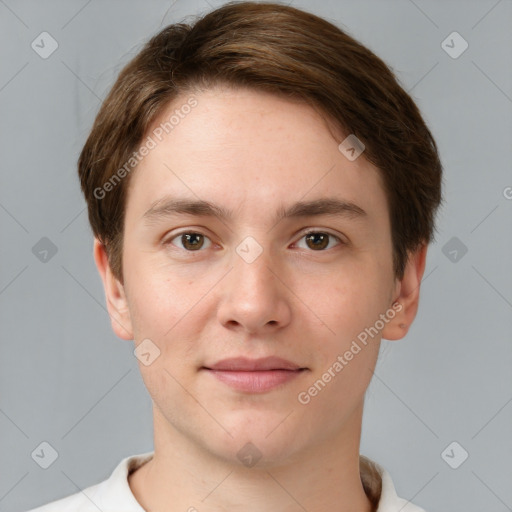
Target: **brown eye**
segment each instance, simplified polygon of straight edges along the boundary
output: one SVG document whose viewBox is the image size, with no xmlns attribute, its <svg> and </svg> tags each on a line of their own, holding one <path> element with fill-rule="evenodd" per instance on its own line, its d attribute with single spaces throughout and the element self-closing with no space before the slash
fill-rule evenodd
<svg viewBox="0 0 512 512">
<path fill-rule="evenodd" d="M 329 233 L 318 231 L 313 231 L 306 234 L 301 238 L 306 240 L 306 247 L 315 251 L 322 251 L 328 247 L 332 239 L 336 240 L 339 244 L 342 241 L 337 237 Z"/>
<path fill-rule="evenodd" d="M 197 252 L 205 246 L 205 240 L 209 241 L 208 237 L 200 233 L 194 232 L 183 232 L 166 241 L 166 244 L 171 244 L 183 249 L 189 252 Z M 177 241 L 181 243 L 181 246 L 175 242 L 173 241 Z"/>
<path fill-rule="evenodd" d="M 306 235 L 306 242 L 310 248 L 317 249 L 324 249 L 328 246 L 329 240 L 329 235 L 322 233 L 313 233 Z"/>
<path fill-rule="evenodd" d="M 201 234 L 195 233 L 186 233 L 181 235 L 181 240 L 184 247 L 188 250 L 194 250 L 199 249 L 203 246 L 204 242 L 204 238 Z"/>
</svg>

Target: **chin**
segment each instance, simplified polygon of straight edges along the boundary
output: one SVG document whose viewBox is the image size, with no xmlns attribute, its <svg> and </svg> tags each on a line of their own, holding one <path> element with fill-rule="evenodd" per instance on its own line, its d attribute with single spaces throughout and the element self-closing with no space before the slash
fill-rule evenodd
<svg viewBox="0 0 512 512">
<path fill-rule="evenodd" d="M 219 443 L 212 443 L 213 439 L 209 438 L 209 450 L 229 463 L 251 468 L 255 466 L 260 469 L 275 467 L 289 461 L 308 441 L 304 437 L 304 431 L 295 423 L 287 422 L 290 418 L 285 419 L 288 413 L 278 415 L 274 413 L 266 415 L 261 413 L 255 417 L 255 412 L 247 413 L 246 418 L 238 418 L 238 422 L 232 422 L 227 429 L 231 435 L 225 434 Z"/>
</svg>

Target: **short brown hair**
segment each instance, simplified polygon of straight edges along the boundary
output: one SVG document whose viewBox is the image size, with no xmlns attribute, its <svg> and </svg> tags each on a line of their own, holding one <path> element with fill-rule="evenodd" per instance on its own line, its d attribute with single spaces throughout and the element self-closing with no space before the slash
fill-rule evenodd
<svg viewBox="0 0 512 512">
<path fill-rule="evenodd" d="M 381 173 L 389 209 L 393 250 L 393 268 L 397 278 L 402 279 L 409 252 L 434 239 L 436 211 L 441 202 L 442 167 L 435 142 L 415 103 L 398 82 L 390 68 L 372 52 L 334 25 L 312 14 L 289 6 L 272 3 L 230 2 L 198 19 L 191 25 L 183 23 L 169 25 L 149 40 L 140 51 L 123 69 L 103 103 L 79 158 L 78 169 L 82 190 L 87 201 L 89 220 L 95 236 L 105 245 L 113 274 L 123 283 L 122 250 L 125 205 L 130 175 L 124 171 L 122 180 L 114 186 L 106 187 L 138 148 L 152 123 L 177 95 L 222 84 L 237 87 L 249 87 L 301 100 L 318 109 L 345 134 L 353 134 L 366 145 L 364 155 Z"/>
</svg>

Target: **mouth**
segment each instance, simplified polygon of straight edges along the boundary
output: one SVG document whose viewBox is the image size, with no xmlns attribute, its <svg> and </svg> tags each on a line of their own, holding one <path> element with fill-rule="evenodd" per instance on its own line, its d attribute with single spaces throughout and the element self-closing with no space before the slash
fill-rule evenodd
<svg viewBox="0 0 512 512">
<path fill-rule="evenodd" d="M 304 369 L 306 369 L 292 362 L 282 358 L 273 356 L 259 359 L 251 359 L 243 357 L 236 357 L 222 360 L 214 364 L 205 366 L 203 368 L 211 370 L 230 371 L 246 371 L 250 372 L 284 370 L 294 371 Z"/>
<path fill-rule="evenodd" d="M 249 359 L 241 357 L 237 358 L 226 359 L 209 366 L 204 366 L 200 369 L 207 372 L 225 384 L 238 391 L 250 393 L 261 393 L 266 392 L 283 385 L 293 380 L 303 373 L 309 370 L 308 368 L 302 367 L 290 361 L 275 357 L 271 357 L 260 359 Z"/>
</svg>

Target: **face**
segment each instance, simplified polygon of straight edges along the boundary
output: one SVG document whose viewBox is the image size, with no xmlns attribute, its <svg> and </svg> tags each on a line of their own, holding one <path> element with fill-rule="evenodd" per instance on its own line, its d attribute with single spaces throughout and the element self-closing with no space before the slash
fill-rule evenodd
<svg viewBox="0 0 512 512">
<path fill-rule="evenodd" d="M 393 274 L 391 235 L 388 208 L 379 173 L 362 155 L 352 162 L 337 148 L 344 137 L 334 139 L 324 120 L 311 107 L 259 91 L 216 89 L 194 94 L 197 104 L 160 140 L 150 133 L 156 143 L 132 174 L 126 208 L 123 260 L 124 284 L 110 287 L 110 309 L 116 334 L 145 348 L 147 364 L 139 362 L 142 377 L 168 432 L 178 433 L 215 456 L 236 461 L 238 450 L 251 441 L 268 464 L 291 459 L 314 445 L 350 433 L 375 366 L 381 336 L 395 338 L 402 313 L 390 310 L 401 289 Z M 301 370 L 284 370 L 284 363 L 271 363 L 266 372 L 235 371 L 221 363 L 222 372 L 211 368 L 225 359 L 241 357 L 253 360 L 270 357 L 282 358 Z M 153 128 L 186 103 L 190 96 L 183 96 L 172 103 Z"/>
</svg>

